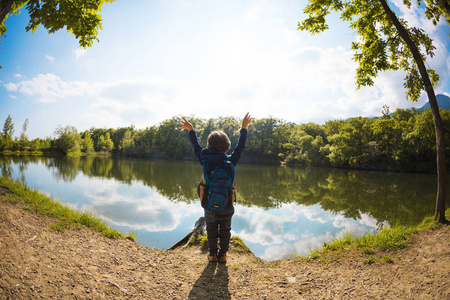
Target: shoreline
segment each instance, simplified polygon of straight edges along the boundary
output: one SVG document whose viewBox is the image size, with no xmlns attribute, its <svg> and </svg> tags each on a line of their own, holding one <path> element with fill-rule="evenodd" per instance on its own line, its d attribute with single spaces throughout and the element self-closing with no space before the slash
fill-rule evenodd
<svg viewBox="0 0 450 300">
<path fill-rule="evenodd" d="M 449 226 L 443 226 L 437 230 L 420 232 L 416 237 L 414 244 L 407 248 L 388 253 L 395 259 L 393 263 L 377 262 L 372 264 L 364 263 L 364 259 L 374 256 L 346 250 L 338 255 L 328 255 L 308 262 L 303 259 L 295 258 L 269 262 L 264 261 L 249 253 L 236 252 L 233 244 L 229 252 L 227 264 L 210 264 L 200 246 L 194 246 L 172 251 L 163 251 L 152 248 L 147 248 L 125 238 L 110 239 L 84 226 L 78 229 L 72 228 L 59 232 L 49 228 L 50 219 L 41 217 L 14 204 L 0 201 L 0 234 L 2 238 L 0 245 L 0 298 L 27 299 L 49 298 L 64 299 L 260 299 L 324 299 L 335 298 L 368 299 L 447 299 L 450 295 L 450 261 Z"/>
<path fill-rule="evenodd" d="M 236 251 L 235 245 L 231 245 L 227 264 L 211 264 L 207 262 L 206 253 L 199 244 L 172 251 L 164 251 L 142 246 L 124 237 L 108 238 L 85 225 L 79 226 L 71 225 L 60 231 L 51 228 L 56 219 L 43 213 L 33 212 L 13 194 L 4 189 L 0 194 L 0 285 L 0 298 L 28 299 L 41 298 L 73 299 L 210 299 L 279 299 L 283 297 L 287 299 L 347 298 L 358 299 L 445 299 L 450 296 L 450 226 L 441 226 L 435 230 L 425 229 L 415 234 L 413 242 L 403 249 L 383 251 L 377 250 L 369 254 L 351 248 L 338 251 L 327 251 L 310 260 L 298 257 L 274 261 L 265 261 L 248 252 Z M 393 261 L 382 260 L 388 255 Z"/>
</svg>

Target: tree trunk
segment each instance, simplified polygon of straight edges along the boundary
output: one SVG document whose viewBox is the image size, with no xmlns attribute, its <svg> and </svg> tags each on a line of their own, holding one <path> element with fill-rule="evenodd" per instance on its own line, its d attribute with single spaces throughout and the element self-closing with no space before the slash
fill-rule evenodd
<svg viewBox="0 0 450 300">
<path fill-rule="evenodd" d="M 204 217 L 200 217 L 196 222 L 193 230 L 192 230 L 184 237 L 173 245 L 168 248 L 167 250 L 173 250 L 181 246 L 186 246 L 188 242 L 191 237 L 192 236 L 198 233 L 204 233 L 206 230 L 205 225 L 206 227 L 206 222 Z"/>
<path fill-rule="evenodd" d="M 444 131 L 442 122 L 434 90 L 427 72 L 424 62 L 416 45 L 413 40 L 409 37 L 408 33 L 399 21 L 396 16 L 389 7 L 386 0 L 380 0 L 382 6 L 386 13 L 393 23 L 397 30 L 400 36 L 405 42 L 411 51 L 425 85 L 425 88 L 430 104 L 434 122 L 436 138 L 437 164 L 437 174 L 438 180 L 435 215 L 435 220 L 437 220 L 441 223 L 447 223 L 445 216 L 446 184 L 447 180 L 446 169 L 446 153 L 444 135 Z"/>
<path fill-rule="evenodd" d="M 11 11 L 11 7 L 14 1 L 15 0 L 1 0 L 0 3 L 0 24 L 2 24 L 7 14 Z"/>
</svg>

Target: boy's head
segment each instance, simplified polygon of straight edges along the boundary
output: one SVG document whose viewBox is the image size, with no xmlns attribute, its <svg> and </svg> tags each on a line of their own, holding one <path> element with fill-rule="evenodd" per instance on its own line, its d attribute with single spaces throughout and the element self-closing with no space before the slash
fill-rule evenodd
<svg viewBox="0 0 450 300">
<path fill-rule="evenodd" d="M 231 144 L 230 140 L 224 131 L 212 131 L 208 137 L 207 144 L 207 148 L 210 149 L 220 152 L 226 153 L 230 148 Z"/>
</svg>

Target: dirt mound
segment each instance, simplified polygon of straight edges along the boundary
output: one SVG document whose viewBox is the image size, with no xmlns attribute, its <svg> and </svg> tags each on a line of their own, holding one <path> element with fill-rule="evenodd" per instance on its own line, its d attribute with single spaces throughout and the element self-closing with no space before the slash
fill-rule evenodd
<svg viewBox="0 0 450 300">
<path fill-rule="evenodd" d="M 0 299 L 32 299 L 37 298 L 54 299 L 284 299 L 354 299 L 450 299 L 450 230 L 448 225 L 437 230 L 418 233 L 414 246 L 404 250 L 387 253 L 394 261 L 390 264 L 380 260 L 372 264 L 363 263 L 370 255 L 346 252 L 339 257 L 317 260 L 309 262 L 296 258 L 280 261 L 266 262 L 249 253 L 240 253 L 230 250 L 227 264 L 208 264 L 205 254 L 198 246 L 168 252 L 144 247 L 126 239 L 111 240 L 87 228 L 69 229 L 64 232 L 58 232 L 50 229 L 51 220 L 40 217 L 14 204 L 2 202 L 0 197 Z"/>
</svg>

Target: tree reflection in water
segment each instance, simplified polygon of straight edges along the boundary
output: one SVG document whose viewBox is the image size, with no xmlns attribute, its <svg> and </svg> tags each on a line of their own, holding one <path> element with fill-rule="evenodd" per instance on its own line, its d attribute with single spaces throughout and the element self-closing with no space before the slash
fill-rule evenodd
<svg viewBox="0 0 450 300">
<path fill-rule="evenodd" d="M 309 249 L 316 247 L 346 231 L 354 231 L 358 234 L 365 234 L 386 224 L 395 225 L 417 224 L 427 215 L 433 215 L 436 189 L 436 176 L 428 174 L 413 174 L 361 171 L 323 168 L 293 168 L 276 166 L 239 164 L 236 169 L 237 207 L 232 226 L 234 233 L 242 237 L 256 255 L 277 259 L 297 254 L 301 255 Z M 62 202 L 79 209 L 89 209 L 97 213 L 119 231 L 126 233 L 134 231 L 142 245 L 165 249 L 184 236 L 202 213 L 197 197 L 196 190 L 201 173 L 201 165 L 195 162 L 154 161 L 141 159 L 93 156 L 73 158 L 62 157 L 0 156 L 0 168 L 2 176 L 19 180 L 43 191 L 62 198 Z"/>
</svg>

